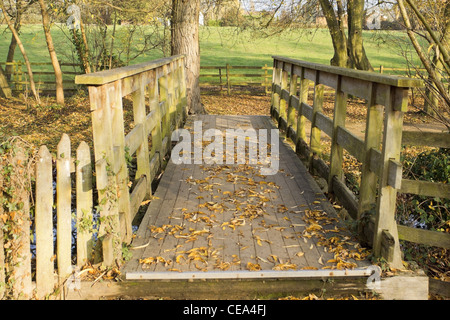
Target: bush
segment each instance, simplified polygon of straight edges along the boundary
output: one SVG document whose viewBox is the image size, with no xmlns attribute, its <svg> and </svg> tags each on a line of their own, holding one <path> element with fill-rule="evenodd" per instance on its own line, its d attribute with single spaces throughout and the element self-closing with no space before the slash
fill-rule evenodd
<svg viewBox="0 0 450 320">
<path fill-rule="evenodd" d="M 402 223 L 431 230 L 436 230 L 446 232 L 450 232 L 450 199 L 444 199 L 413 195 L 402 195 L 404 201 L 399 201 L 399 213 L 404 212 Z M 407 158 L 403 161 L 405 177 L 403 178 L 418 180 L 424 180 L 433 182 L 450 183 L 450 149 L 433 149 L 432 151 L 420 153 L 416 158 Z"/>
</svg>

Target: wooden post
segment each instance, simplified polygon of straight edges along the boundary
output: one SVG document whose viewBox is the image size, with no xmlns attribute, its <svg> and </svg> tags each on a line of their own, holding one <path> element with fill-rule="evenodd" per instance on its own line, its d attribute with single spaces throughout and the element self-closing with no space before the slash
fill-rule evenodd
<svg viewBox="0 0 450 320">
<path fill-rule="evenodd" d="M 310 143 L 311 152 L 309 161 L 310 165 L 310 170 L 312 170 L 311 162 L 313 158 L 314 154 L 320 155 L 322 151 L 321 141 L 321 131 L 316 125 L 316 116 L 317 112 L 322 112 L 323 108 L 324 94 L 324 84 L 319 84 L 319 80 L 320 72 L 316 70 L 316 76 L 314 88 L 313 112 L 311 124 Z"/>
<path fill-rule="evenodd" d="M 269 93 L 268 89 L 269 85 L 268 80 L 269 77 L 268 72 L 268 67 L 266 63 L 264 66 L 264 76 L 263 74 L 264 80 L 264 84 L 265 94 L 268 94 Z"/>
<path fill-rule="evenodd" d="M 96 179 L 98 192 L 98 202 L 101 207 L 100 214 L 100 227 L 98 233 L 98 239 L 100 240 L 103 251 L 103 263 L 107 266 L 112 266 L 114 262 L 111 257 L 118 258 L 121 254 L 121 243 L 119 213 L 117 195 L 117 189 L 111 189 L 114 188 L 115 177 L 111 175 L 111 169 L 105 158 L 95 162 Z"/>
<path fill-rule="evenodd" d="M 135 178 L 136 181 L 143 176 L 147 177 L 147 181 L 146 194 L 147 197 L 151 195 L 151 188 L 150 165 L 149 150 L 148 141 L 147 130 L 145 126 L 146 120 L 145 95 L 145 88 L 142 74 L 139 78 L 139 87 L 137 91 L 133 92 L 132 96 L 133 98 L 133 106 L 134 122 L 135 126 L 142 125 L 141 143 L 139 147 L 136 152 L 137 168 Z"/>
<path fill-rule="evenodd" d="M 187 117 L 187 97 L 186 78 L 186 69 L 184 63 L 185 63 L 185 59 L 184 57 L 180 59 L 180 85 L 181 87 L 180 94 L 182 102 L 183 114 L 183 122 Z"/>
<path fill-rule="evenodd" d="M 92 231 L 93 217 L 93 202 L 92 177 L 91 156 L 89 147 L 86 142 L 82 141 L 77 150 L 76 177 L 76 194 L 77 228 L 77 264 L 80 268 L 90 260 L 93 247 Z"/>
<path fill-rule="evenodd" d="M 394 241 L 393 252 L 388 263 L 394 268 L 402 268 L 401 253 L 399 243 L 397 225 L 395 217 L 397 189 L 389 185 L 390 162 L 395 161 L 400 161 L 400 157 L 403 125 L 403 112 L 407 111 L 408 95 L 408 88 L 399 88 L 391 87 L 386 100 L 383 139 L 382 157 L 381 160 L 383 165 L 380 174 L 374 236 L 373 246 L 375 256 L 381 257 L 382 247 L 382 234 L 385 229 L 392 236 Z"/>
<path fill-rule="evenodd" d="M 281 92 L 280 97 L 281 97 L 280 101 L 279 110 L 278 125 L 279 129 L 282 124 L 282 119 L 286 119 L 287 122 L 287 102 L 283 97 L 282 91 L 284 90 L 288 90 L 288 80 L 289 76 L 288 72 L 284 70 L 284 64 L 285 66 L 284 62 L 283 65 L 281 75 Z M 281 128 L 287 130 L 287 126 L 286 128 Z"/>
<path fill-rule="evenodd" d="M 160 158 L 160 163 L 162 163 L 163 155 L 161 154 L 162 146 L 161 110 L 159 102 L 159 97 L 158 93 L 159 91 L 159 82 L 157 78 L 157 74 L 155 70 L 151 70 L 150 75 L 151 80 L 148 86 L 148 93 L 150 101 L 150 111 L 155 111 L 155 118 L 160 119 L 157 123 L 151 134 L 152 136 L 152 146 L 150 152 L 150 159 L 152 159 L 156 152 L 158 153 Z M 150 179 L 153 180 L 153 177 Z"/>
<path fill-rule="evenodd" d="M 370 159 L 371 149 L 379 150 L 381 142 L 383 122 L 383 106 L 375 104 L 376 85 L 371 82 L 371 91 L 369 99 L 367 101 L 367 113 L 364 148 L 364 159 L 362 159 L 361 179 L 360 188 L 360 193 L 358 205 L 358 212 L 357 219 L 359 220 L 364 212 L 369 211 L 376 203 L 376 195 L 377 189 L 378 173 L 370 171 Z"/>
<path fill-rule="evenodd" d="M 170 136 L 170 111 L 169 107 L 170 103 L 169 91 L 168 70 L 167 64 L 160 68 L 161 75 L 159 78 L 159 96 L 160 102 L 164 102 L 165 113 L 162 117 L 161 125 L 162 137 L 163 142 L 162 149 L 161 159 L 164 158 L 166 152 L 169 151 L 169 146 L 171 137 Z"/>
<path fill-rule="evenodd" d="M 102 241 L 102 236 L 106 234 L 105 230 L 108 225 L 109 232 L 118 235 L 120 230 L 119 213 L 117 203 L 117 192 L 118 188 L 114 173 L 115 169 L 113 140 L 114 138 L 112 127 L 114 123 L 113 120 L 112 103 L 109 96 L 112 95 L 112 99 L 115 99 L 114 84 L 98 86 L 88 86 L 89 91 L 92 121 L 94 146 L 96 173 L 96 178 L 100 209 L 100 217 L 105 217 L 99 228 L 99 234 L 98 238 Z M 107 167 L 108 166 L 110 175 L 115 177 L 108 179 Z M 119 235 L 116 242 L 120 245 Z M 119 154 L 120 149 L 116 148 Z"/>
<path fill-rule="evenodd" d="M 272 84 L 273 82 L 272 91 L 271 113 L 272 118 L 273 117 L 274 117 L 276 113 L 278 118 L 280 114 L 280 95 L 277 91 L 276 86 L 281 86 L 281 70 L 278 66 L 278 61 L 274 59 L 273 69 L 273 73 L 272 78 L 273 76 Z"/>
<path fill-rule="evenodd" d="M 227 87 L 227 93 L 229 96 L 231 91 L 230 82 L 230 66 L 227 62 L 226 67 L 226 71 Z"/>
<path fill-rule="evenodd" d="M 220 90 L 220 94 L 222 94 L 223 87 L 222 78 L 222 70 L 221 72 L 222 68 L 220 67 L 218 68 L 219 72 L 219 82 Z"/>
<path fill-rule="evenodd" d="M 306 141 L 306 128 L 305 130 L 306 122 L 306 118 L 303 114 L 303 104 L 307 102 L 308 97 L 309 85 L 309 80 L 305 78 L 305 68 L 301 68 L 300 84 L 299 105 L 297 120 L 297 131 L 296 152 L 299 153 L 299 148 L 301 140 Z"/>
<path fill-rule="evenodd" d="M 126 243 L 131 243 L 132 231 L 132 224 L 130 204 L 130 196 L 128 184 L 129 182 L 129 177 L 127 164 L 125 158 L 125 144 L 124 123 L 121 84 L 120 80 L 113 83 L 107 86 L 109 94 L 107 98 L 107 103 L 110 107 L 112 112 L 112 120 L 113 150 L 114 154 L 111 163 L 113 171 L 116 175 L 116 183 L 118 187 L 118 192 L 117 196 L 120 221 L 120 239 Z"/>
<path fill-rule="evenodd" d="M 24 180 L 31 177 L 23 177 L 29 160 L 25 149 L 19 144 L 15 144 L 11 162 L 15 173 L 11 175 L 11 188 L 14 192 L 12 202 L 18 204 L 14 214 L 11 212 L 9 219 L 10 228 L 14 235 L 10 240 L 8 249 L 10 250 L 8 268 L 7 268 L 9 279 L 10 288 L 14 299 L 30 299 L 32 295 L 31 261 L 30 242 L 30 193 Z"/>
<path fill-rule="evenodd" d="M 336 176 L 339 180 L 343 180 L 342 162 L 343 164 L 343 148 L 337 142 L 338 126 L 345 127 L 345 123 L 347 104 L 347 94 L 341 90 L 342 76 L 339 76 L 336 90 L 335 105 L 334 109 L 333 126 L 333 132 L 331 148 L 330 157 L 330 171 L 328 181 L 328 185 L 329 191 L 333 191 L 333 177 Z"/>
<path fill-rule="evenodd" d="M 296 131 L 296 111 L 294 107 L 293 108 L 292 97 L 293 97 L 297 95 L 297 81 L 298 77 L 294 72 L 294 65 L 292 65 L 291 68 L 290 74 L 291 74 L 290 78 L 289 89 L 290 97 L 288 102 L 287 119 L 287 124 L 286 133 L 288 138 L 290 135 L 290 126 L 295 133 Z"/>
<path fill-rule="evenodd" d="M 39 151 L 38 158 L 36 165 L 36 187 L 35 210 L 36 253 L 36 289 L 38 298 L 42 299 L 53 292 L 54 286 L 54 272 L 53 249 L 53 213 L 52 215 L 53 199 L 52 170 L 52 158 L 46 146 L 42 146 Z"/>
<path fill-rule="evenodd" d="M 167 86 L 168 96 L 168 103 L 169 121 L 170 126 L 168 130 L 169 135 L 171 134 L 171 130 L 175 127 L 176 119 L 176 99 L 174 87 L 174 62 L 172 62 L 168 65 L 167 80 L 168 88 Z"/>
<path fill-rule="evenodd" d="M 71 220 L 71 175 L 70 177 L 71 153 L 70 139 L 67 134 L 63 134 L 61 139 L 57 147 L 57 158 L 56 162 L 57 174 L 56 195 L 57 207 L 57 259 L 59 280 L 60 284 L 64 282 L 67 276 L 71 274 L 72 270 L 71 263 L 71 243 L 72 239 Z"/>
</svg>

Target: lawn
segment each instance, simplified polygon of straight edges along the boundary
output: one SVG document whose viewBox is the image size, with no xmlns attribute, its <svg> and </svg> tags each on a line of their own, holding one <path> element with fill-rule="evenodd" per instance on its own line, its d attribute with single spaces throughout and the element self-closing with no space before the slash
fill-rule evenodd
<svg viewBox="0 0 450 320">
<path fill-rule="evenodd" d="M 232 27 L 200 27 L 201 62 L 202 66 L 221 65 L 246 65 L 261 66 L 265 64 L 272 65 L 272 55 L 280 55 L 319 63 L 328 64 L 333 54 L 333 49 L 330 36 L 327 29 L 305 29 L 287 32 L 264 38 L 247 29 L 243 31 Z M 404 59 L 400 54 L 399 46 L 404 38 L 404 34 L 397 31 L 368 31 L 363 32 L 366 53 L 375 69 L 380 66 L 401 68 L 406 66 Z M 21 38 L 32 62 L 50 62 L 41 25 L 24 25 L 21 31 Z M 51 29 L 59 59 L 65 62 L 72 62 L 74 49 L 67 35 L 69 30 L 64 26 L 56 25 Z M 5 61 L 11 36 L 5 25 L 0 25 L 0 61 Z M 151 60 L 164 56 L 160 50 L 151 50 L 135 59 L 132 64 Z M 125 27 L 119 26 L 117 39 L 126 31 Z M 23 60 L 20 51 L 16 49 L 15 60 Z"/>
</svg>

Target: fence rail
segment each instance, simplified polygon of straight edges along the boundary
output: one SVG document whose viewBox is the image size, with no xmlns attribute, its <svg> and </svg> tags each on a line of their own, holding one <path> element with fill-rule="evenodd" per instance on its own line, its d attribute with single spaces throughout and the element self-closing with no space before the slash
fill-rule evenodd
<svg viewBox="0 0 450 320">
<path fill-rule="evenodd" d="M 402 166 L 400 162 L 400 150 L 402 144 L 421 143 L 432 140 L 435 146 L 448 147 L 450 137 L 449 133 L 420 135 L 420 140 L 416 133 L 408 132 L 403 133 L 403 113 L 407 111 L 409 89 L 422 86 L 420 80 L 383 75 L 323 65 L 276 56 L 274 56 L 274 64 L 271 114 L 277 121 L 280 128 L 285 130 L 288 137 L 296 143 L 296 151 L 307 158 L 310 168 L 328 181 L 328 190 L 335 194 L 353 218 L 360 222 L 361 237 L 368 233 L 376 256 L 383 257 L 394 265 L 400 266 L 399 238 L 410 241 L 421 241 L 448 247 L 450 235 L 433 231 L 433 238 L 437 241 L 427 241 L 420 230 L 399 226 L 395 222 L 395 213 L 397 192 L 404 192 L 449 197 L 450 185 L 413 181 L 402 179 Z M 349 94 L 366 100 L 367 115 L 365 139 L 361 140 L 345 128 L 347 98 Z M 343 152 L 344 148 L 362 164 L 359 201 L 345 184 L 343 176 Z M 322 111 L 324 87 L 331 87 L 335 92 L 335 101 L 333 119 L 328 118 Z M 323 149 L 321 142 L 321 131 L 332 139 L 329 167 L 320 157 Z M 308 105 L 308 89 L 312 81 L 314 89 L 313 105 Z M 373 224 L 363 225 L 364 218 L 375 208 L 375 214 L 372 218 Z M 309 145 L 306 141 L 306 120 L 311 121 L 311 128 Z"/>
<path fill-rule="evenodd" d="M 13 246 L 19 248 L 21 252 L 6 250 L 3 225 L 12 223 L 3 214 L 3 202 L 0 206 L 0 300 L 6 295 L 24 299 L 36 298 L 43 299 L 51 297 L 57 292 L 64 294 L 75 268 L 74 261 L 79 268 L 87 262 L 100 263 L 110 267 L 120 264 L 123 243 L 130 244 L 132 232 L 132 221 L 143 201 L 150 198 L 152 192 L 151 185 L 158 172 L 164 168 L 164 159 L 171 147 L 171 134 L 186 118 L 186 89 L 184 63 L 184 56 L 175 56 L 138 65 L 79 76 L 76 81 L 88 86 L 91 105 L 94 142 L 93 155 L 87 143 L 81 142 L 74 155 L 68 135 L 64 134 L 57 147 L 56 156 L 52 156 L 46 146 L 42 146 L 38 152 L 35 166 L 34 219 L 30 220 L 29 192 L 24 193 L 16 202 L 24 203 L 20 213 L 14 214 L 21 236 L 13 240 Z M 133 129 L 125 135 L 122 99 L 131 95 L 133 103 Z M 135 158 L 136 170 L 130 179 L 131 164 L 125 159 Z M 34 234 L 35 257 L 30 250 L 30 234 Z M 22 154 L 15 162 L 26 163 L 26 157 Z M 2 196 L 3 179 L 0 174 L 0 200 Z M 72 237 L 76 229 L 76 241 Z"/>
<path fill-rule="evenodd" d="M 239 87 L 244 86 L 249 87 L 263 87 L 265 94 L 270 93 L 272 73 L 272 67 L 268 67 L 266 63 L 263 67 L 255 66 L 232 66 L 228 64 L 224 66 L 201 66 L 201 70 L 208 70 L 207 73 L 200 73 L 200 85 L 204 87 L 211 86 L 218 86 L 220 91 L 226 90 L 227 94 L 230 95 L 232 91 L 233 86 Z M 212 73 L 212 70 L 217 70 L 217 73 Z M 257 81 L 253 79 L 257 77 Z"/>
<path fill-rule="evenodd" d="M 38 91 L 43 92 L 52 92 L 56 91 L 55 86 L 55 78 L 52 65 L 50 62 L 30 62 L 32 69 L 35 83 Z M 0 62 L 0 65 L 7 66 L 11 66 L 11 73 L 6 73 L 6 75 L 9 79 L 11 90 L 17 92 L 21 92 L 30 87 L 29 82 L 28 74 L 26 70 L 26 66 L 24 62 L 20 60 L 16 61 L 10 62 Z M 79 88 L 75 85 L 74 76 L 82 73 L 79 65 L 74 63 L 60 62 L 63 75 L 63 81 L 64 89 L 68 91 L 76 90 Z M 7 67 L 5 71 L 9 71 Z"/>
</svg>

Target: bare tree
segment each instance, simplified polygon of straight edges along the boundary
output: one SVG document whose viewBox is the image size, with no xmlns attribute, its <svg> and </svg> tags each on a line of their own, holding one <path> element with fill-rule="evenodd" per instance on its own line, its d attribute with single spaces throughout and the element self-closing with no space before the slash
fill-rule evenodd
<svg viewBox="0 0 450 320">
<path fill-rule="evenodd" d="M 63 80 L 61 68 L 54 48 L 53 41 L 50 31 L 50 21 L 48 13 L 46 4 L 44 0 L 38 0 L 41 10 L 43 27 L 48 49 L 54 71 L 55 75 L 56 93 L 56 99 L 58 104 L 64 105 L 64 95 Z"/>
<path fill-rule="evenodd" d="M 3 0 L 0 0 L 0 7 L 2 10 L 4 18 L 17 43 L 22 54 L 26 65 L 29 78 L 30 86 L 30 88 L 37 102 L 40 103 L 40 99 L 38 94 L 36 88 L 32 71 L 30 62 L 27 55 L 24 47 L 21 41 L 18 33 L 14 27 L 14 26 L 8 16 L 5 5 Z"/>
<path fill-rule="evenodd" d="M 406 0 L 408 7 L 405 4 L 403 0 L 398 0 L 399 9 L 405 25 L 407 34 L 420 60 L 426 71 L 426 75 L 419 73 L 426 85 L 428 94 L 424 96 L 428 108 L 424 110 L 446 126 L 450 132 L 450 119 L 445 114 L 450 112 L 450 95 L 444 84 L 443 79 L 450 79 L 450 1 L 436 1 L 436 6 L 428 19 L 424 14 L 425 9 L 420 10 L 414 1 L 410 0 Z M 423 47 L 417 37 L 417 35 L 426 40 L 428 49 Z M 444 112 L 439 111 L 439 101 L 444 107 Z M 411 16 L 416 19 L 414 28 L 411 20 Z"/>
</svg>

